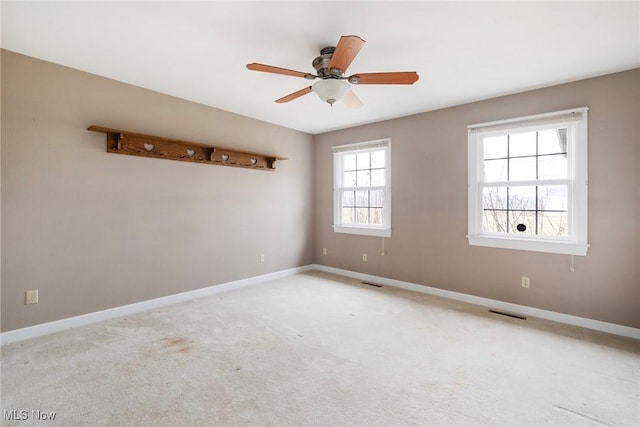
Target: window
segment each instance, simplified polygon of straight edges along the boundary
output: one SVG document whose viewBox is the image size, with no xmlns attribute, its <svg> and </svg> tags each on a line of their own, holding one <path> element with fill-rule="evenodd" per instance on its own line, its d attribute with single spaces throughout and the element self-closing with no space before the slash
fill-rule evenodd
<svg viewBox="0 0 640 427">
<path fill-rule="evenodd" d="M 332 147 L 334 159 L 334 232 L 388 237 L 391 235 L 390 188 L 390 139 L 373 141 Z"/>
<path fill-rule="evenodd" d="M 468 238 L 471 245 L 577 255 L 586 255 L 588 247 L 587 238 L 587 107 L 571 110 L 468 126 Z"/>
</svg>

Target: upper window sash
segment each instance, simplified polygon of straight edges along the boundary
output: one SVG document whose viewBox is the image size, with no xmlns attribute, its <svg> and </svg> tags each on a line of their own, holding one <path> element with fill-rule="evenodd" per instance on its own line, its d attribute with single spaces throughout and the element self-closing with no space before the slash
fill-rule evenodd
<svg viewBox="0 0 640 427">
<path fill-rule="evenodd" d="M 342 189 L 350 188 L 352 187 L 343 187 L 343 182 L 344 178 L 343 173 L 345 172 L 344 165 L 344 156 L 354 154 L 371 153 L 369 152 L 385 151 L 385 164 L 384 168 L 385 172 L 385 183 L 388 183 L 390 178 L 389 169 L 389 148 L 388 145 L 384 147 L 370 148 L 364 148 L 353 150 L 333 151 L 335 168 L 334 173 L 334 187 Z M 361 186 L 352 188 L 356 189 L 372 188 L 375 186 Z M 382 169 L 380 168 L 366 168 L 362 169 L 353 169 L 356 170 L 370 170 Z M 379 186 L 385 189 L 388 185 L 383 186 Z"/>
</svg>

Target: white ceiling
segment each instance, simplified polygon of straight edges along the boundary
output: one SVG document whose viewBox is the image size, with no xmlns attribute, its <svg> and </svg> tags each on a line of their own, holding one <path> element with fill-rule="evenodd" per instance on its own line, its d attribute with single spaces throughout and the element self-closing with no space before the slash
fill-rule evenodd
<svg viewBox="0 0 640 427">
<path fill-rule="evenodd" d="M 397 117 L 594 76 L 640 67 L 640 2 L 405 2 L 64 2 L 2 2 L 2 48 L 312 134 Z M 274 100 L 309 85 L 308 79 L 249 71 L 244 65 L 256 62 L 307 72 L 315 72 L 310 63 L 322 47 L 335 45 L 341 35 L 358 35 L 367 41 L 347 72 L 417 71 L 421 78 L 414 86 L 354 86 L 354 90 L 366 106 L 355 111 L 337 103 L 332 110 L 312 93 L 286 104 L 276 104 Z"/>
</svg>

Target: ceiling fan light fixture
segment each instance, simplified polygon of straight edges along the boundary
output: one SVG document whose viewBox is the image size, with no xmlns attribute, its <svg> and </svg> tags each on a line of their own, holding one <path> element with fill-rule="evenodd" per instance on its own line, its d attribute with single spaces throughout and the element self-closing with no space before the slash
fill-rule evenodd
<svg viewBox="0 0 640 427">
<path fill-rule="evenodd" d="M 337 79 L 326 79 L 315 83 L 312 87 L 312 89 L 319 97 L 323 102 L 327 102 L 331 105 L 340 100 L 350 90 L 350 86 L 346 81 Z"/>
</svg>

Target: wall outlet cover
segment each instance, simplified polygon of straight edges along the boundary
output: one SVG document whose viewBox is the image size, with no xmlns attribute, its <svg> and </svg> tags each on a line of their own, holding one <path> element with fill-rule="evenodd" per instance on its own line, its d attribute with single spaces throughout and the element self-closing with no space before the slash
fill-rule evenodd
<svg viewBox="0 0 640 427">
<path fill-rule="evenodd" d="M 25 294 L 25 304 L 37 304 L 38 302 L 38 290 L 27 290 Z"/>
</svg>

